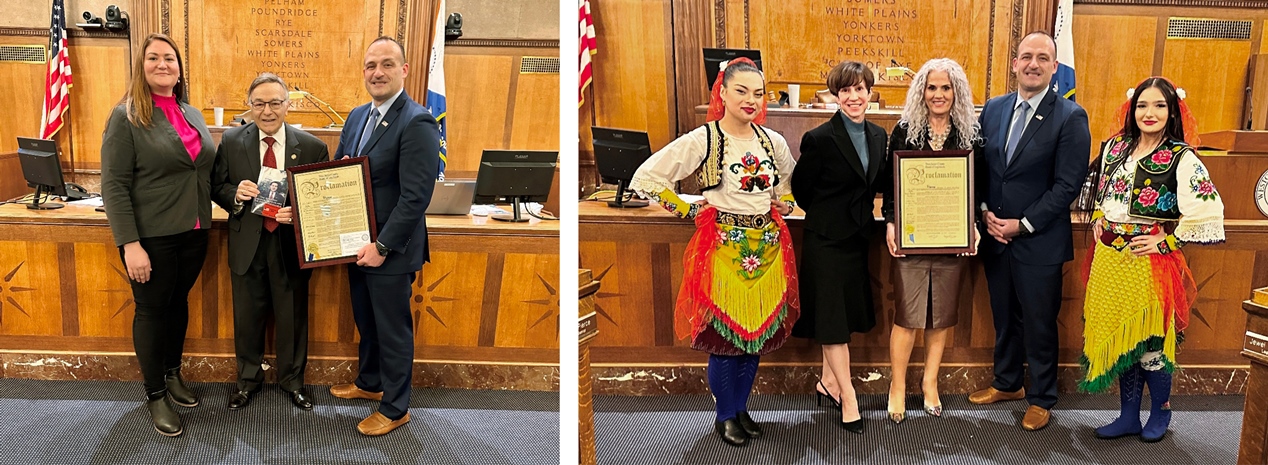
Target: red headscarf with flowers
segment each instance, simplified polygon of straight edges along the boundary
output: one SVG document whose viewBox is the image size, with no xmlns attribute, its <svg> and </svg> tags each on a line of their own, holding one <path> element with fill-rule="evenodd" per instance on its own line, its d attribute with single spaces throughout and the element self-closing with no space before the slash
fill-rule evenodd
<svg viewBox="0 0 1268 465">
<path fill-rule="evenodd" d="M 711 122 L 721 120 L 725 113 L 725 106 L 722 100 L 721 95 L 723 91 L 723 83 L 726 67 L 738 63 L 745 63 L 757 68 L 756 64 L 750 59 L 743 57 L 739 57 L 724 63 L 720 68 L 712 88 L 706 119 L 707 122 Z M 756 116 L 753 121 L 755 124 L 762 125 L 765 123 L 766 115 L 766 105 L 764 101 L 759 101 L 759 107 Z"/>
</svg>

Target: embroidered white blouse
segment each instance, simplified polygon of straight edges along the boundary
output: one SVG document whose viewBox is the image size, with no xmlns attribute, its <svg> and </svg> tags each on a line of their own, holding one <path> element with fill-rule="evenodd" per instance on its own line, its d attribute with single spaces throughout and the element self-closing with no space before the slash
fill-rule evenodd
<svg viewBox="0 0 1268 465">
<path fill-rule="evenodd" d="M 792 195 L 790 179 L 795 165 L 785 138 L 769 128 L 763 128 L 771 141 L 774 150 L 769 156 L 756 135 L 746 138 L 739 138 L 724 131 L 725 143 L 721 184 L 715 188 L 703 191 L 703 195 L 710 205 L 722 211 L 738 214 L 752 215 L 770 213 L 770 200 Z M 673 195 L 675 183 L 690 176 L 706 158 L 708 146 L 706 127 L 701 126 L 673 141 L 654 154 L 640 166 L 633 176 L 630 187 L 647 198 L 657 199 L 663 205 L 668 201 L 678 203 L 679 199 L 663 199 L 665 190 Z"/>
<path fill-rule="evenodd" d="M 1176 202 L 1182 215 L 1173 233 L 1179 241 L 1198 243 L 1217 243 L 1225 240 L 1223 202 L 1210 178 L 1207 169 L 1192 149 L 1183 150 L 1176 166 L 1177 192 L 1149 199 L 1141 195 L 1141 201 L 1156 202 L 1160 205 L 1169 202 Z M 1159 220 L 1130 215 L 1131 190 L 1135 179 L 1139 159 L 1121 163 L 1101 188 L 1103 197 L 1099 207 L 1108 221 L 1120 223 L 1153 224 Z"/>
</svg>

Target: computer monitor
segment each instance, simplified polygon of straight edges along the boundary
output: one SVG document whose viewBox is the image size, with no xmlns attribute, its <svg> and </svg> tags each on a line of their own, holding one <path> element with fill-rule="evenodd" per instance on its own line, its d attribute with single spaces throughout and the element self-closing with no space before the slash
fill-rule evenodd
<svg viewBox="0 0 1268 465">
<path fill-rule="evenodd" d="M 618 184 L 616 199 L 608 204 L 611 208 L 626 208 L 645 207 L 650 204 L 646 201 L 634 199 L 631 195 L 631 200 L 625 200 L 625 194 L 634 173 L 651 155 L 650 145 L 647 133 L 622 129 L 598 127 L 592 127 L 595 160 L 602 182 Z"/>
<path fill-rule="evenodd" d="M 554 174 L 558 159 L 558 151 L 494 150 L 484 150 L 481 159 L 477 174 L 474 203 L 481 204 L 497 203 L 504 200 L 510 202 L 514 208 L 514 215 L 496 215 L 490 216 L 496 220 L 518 222 L 529 221 L 520 216 L 521 202 L 546 202 L 551 192 Z"/>
<path fill-rule="evenodd" d="M 32 203 L 26 206 L 30 209 L 55 209 L 64 207 L 62 203 L 48 202 L 41 202 L 41 196 L 46 193 L 63 196 L 67 195 L 55 141 L 35 138 L 17 137 L 19 160 L 27 185 L 36 189 Z"/>
<path fill-rule="evenodd" d="M 731 60 L 740 57 L 750 58 L 756 65 L 759 70 L 763 70 L 763 65 L 760 50 L 740 49 L 728 49 L 704 48 L 703 53 L 705 72 L 705 83 L 707 92 L 711 92 L 715 80 L 718 74 L 721 62 Z"/>
</svg>

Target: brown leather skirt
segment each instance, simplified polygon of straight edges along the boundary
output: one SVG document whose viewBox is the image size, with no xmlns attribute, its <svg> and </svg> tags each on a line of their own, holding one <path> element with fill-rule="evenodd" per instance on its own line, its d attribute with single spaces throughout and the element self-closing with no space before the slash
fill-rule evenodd
<svg viewBox="0 0 1268 465">
<path fill-rule="evenodd" d="M 918 329 L 936 329 L 954 326 L 958 319 L 958 305 L 961 277 L 967 265 L 967 260 L 963 257 L 939 255 L 911 256 L 895 259 L 894 286 L 896 298 L 894 324 L 905 328 Z"/>
</svg>

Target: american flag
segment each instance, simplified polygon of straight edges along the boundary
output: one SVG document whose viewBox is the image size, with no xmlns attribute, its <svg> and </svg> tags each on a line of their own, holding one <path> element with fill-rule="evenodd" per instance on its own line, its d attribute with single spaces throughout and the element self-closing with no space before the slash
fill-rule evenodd
<svg viewBox="0 0 1268 465">
<path fill-rule="evenodd" d="M 53 0 L 51 25 L 50 30 L 50 51 L 42 110 L 41 139 L 51 139 L 64 125 L 63 113 L 69 109 L 69 90 L 72 84 L 72 78 L 66 38 L 64 0 Z"/>
<path fill-rule="evenodd" d="M 579 95 L 579 108 L 584 102 L 584 90 L 592 83 L 592 72 L 591 55 L 597 54 L 597 43 L 593 21 L 591 15 L 590 0 L 579 0 L 579 11 L 580 71 L 579 80 L 580 84 Z"/>
</svg>

